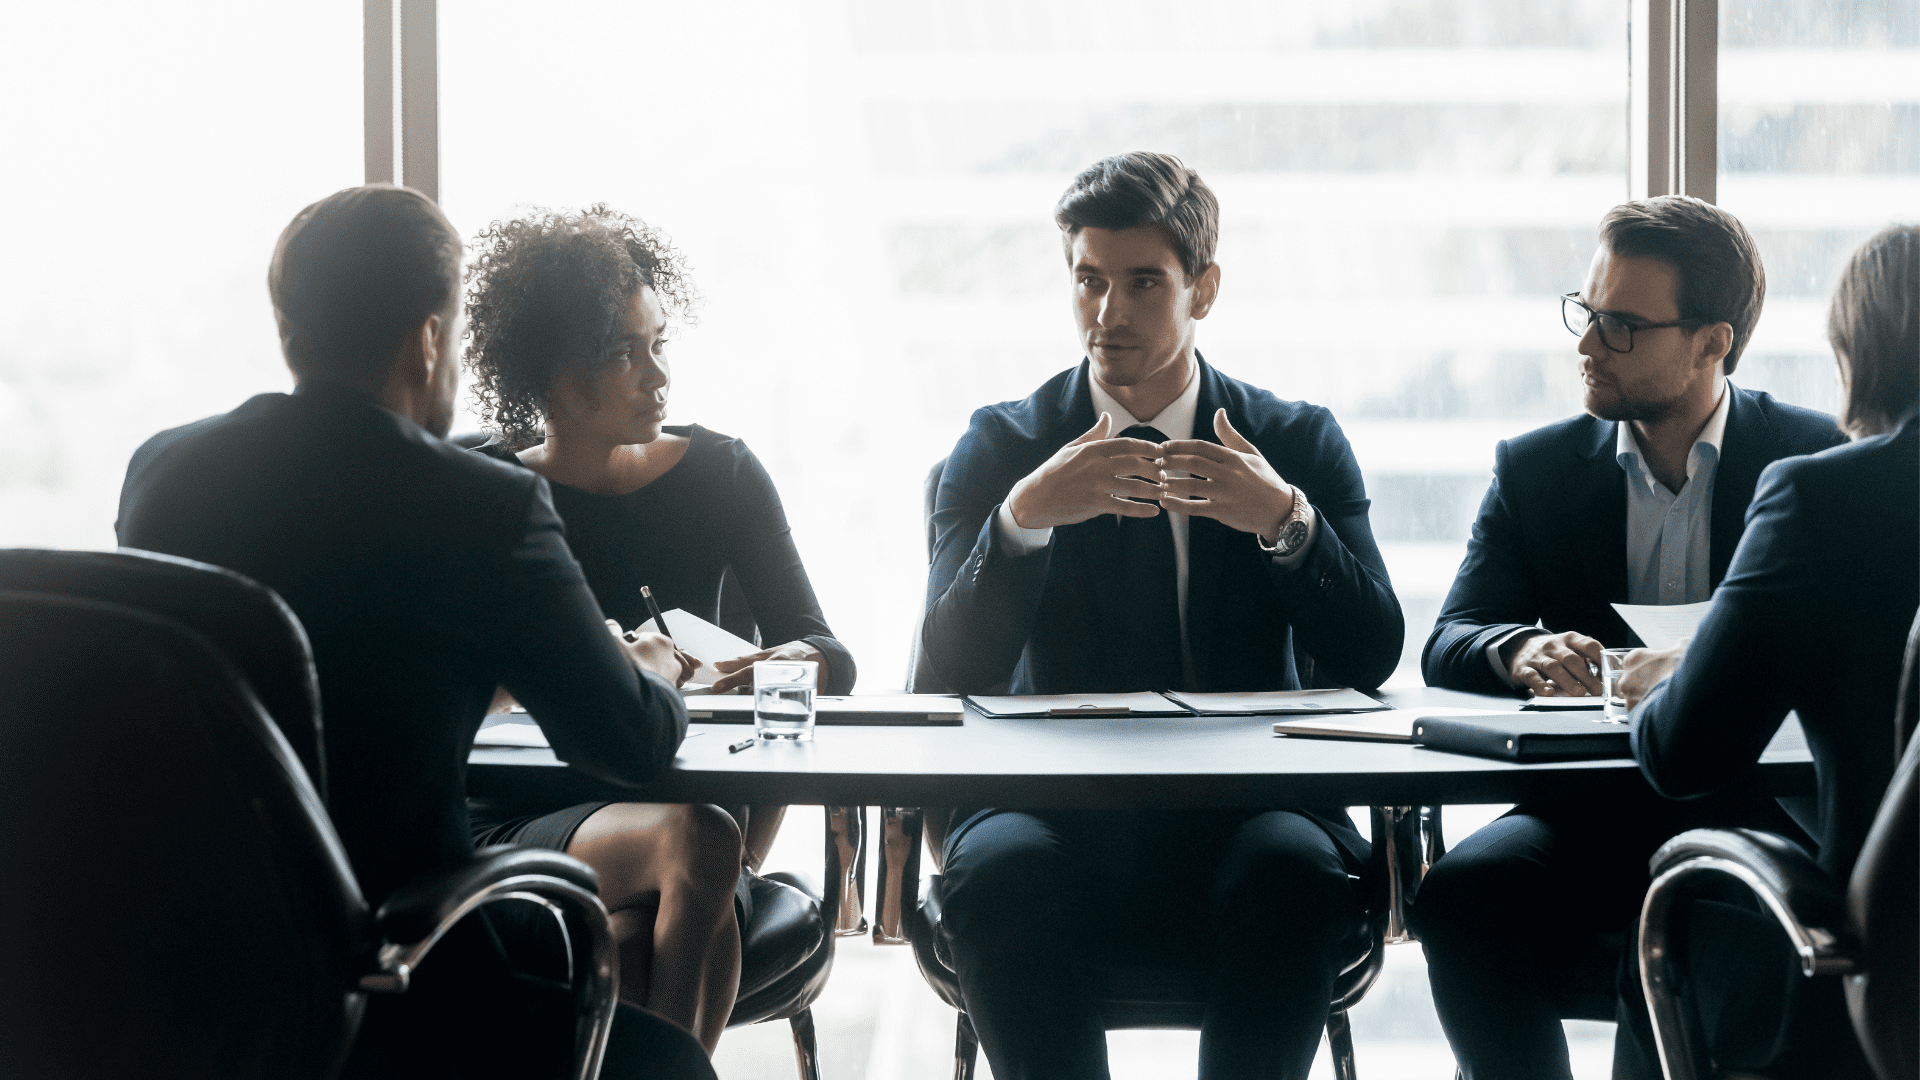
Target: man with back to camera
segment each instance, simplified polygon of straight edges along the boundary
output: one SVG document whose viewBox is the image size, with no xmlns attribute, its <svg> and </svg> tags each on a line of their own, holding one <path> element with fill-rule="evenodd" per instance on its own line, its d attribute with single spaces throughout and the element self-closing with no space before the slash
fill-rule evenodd
<svg viewBox="0 0 1920 1080">
<path fill-rule="evenodd" d="M 1403 618 L 1369 526 L 1362 475 L 1343 434 L 1325 408 L 1284 400 L 1212 369 L 1194 348 L 1195 328 L 1218 296 L 1217 201 L 1197 174 L 1169 155 L 1135 152 L 1100 161 L 1077 176 L 1055 209 L 1072 277 L 1075 316 L 1087 360 L 1050 380 L 1026 400 L 980 408 L 949 459 L 939 486 L 923 642 L 933 671 L 955 691 L 981 693 L 1009 684 L 1016 693 L 1295 689 L 1294 638 L 1346 685 L 1376 687 L 1398 662 Z M 975 811 L 949 835 L 944 862 L 944 923 L 968 1013 L 999 1080 L 1106 1077 L 1105 1041 L 1089 969 L 1095 957 L 1198 962 L 1206 971 L 1201 1077 L 1304 1077 L 1314 1056 L 1334 980 L 1364 932 L 1364 902 L 1353 882 L 1369 850 L 1340 807 L 1266 811 Z"/>
<path fill-rule="evenodd" d="M 312 643 L 324 711 L 330 814 L 372 907 L 416 872 L 456 862 L 472 853 L 464 795 L 466 754 L 497 685 L 530 707 L 560 758 L 604 780 L 644 782 L 672 761 L 687 717 L 675 688 L 689 666 L 664 637 L 643 634 L 626 646 L 610 632 L 566 545 L 543 479 L 442 442 L 451 420 L 456 382 L 461 240 L 433 201 L 410 189 L 377 185 L 341 191 L 303 210 L 281 234 L 268 281 L 294 393 L 258 395 L 231 412 L 159 434 L 135 452 L 123 488 L 117 529 L 121 544 L 208 562 L 238 571 L 279 592 L 299 618 Z M 563 996 L 532 991 L 490 942 L 514 929 L 468 919 L 437 948 L 405 996 L 374 995 L 345 1075 L 555 1076 L 571 1050 L 573 1016 Z M 665 1020 L 622 1006 L 603 1076 L 713 1076 L 698 1043 Z"/>
<path fill-rule="evenodd" d="M 1427 684 L 1472 692 L 1573 696 L 1597 694 L 1600 649 L 1640 644 L 1609 603 L 1665 605 L 1705 602 L 1728 570 L 1760 473 L 1776 459 L 1820 451 L 1845 441 L 1830 415 L 1779 403 L 1728 383 L 1763 307 L 1765 276 L 1752 238 L 1732 215 L 1691 197 L 1671 196 L 1618 205 L 1600 223 L 1600 241 L 1582 293 L 1562 298 L 1566 324 L 1580 336 L 1586 414 L 1504 441 L 1462 565 L 1422 655 Z M 1696 803 L 1667 803 L 1645 788 L 1608 804 L 1524 804 L 1454 847 L 1424 879 L 1410 915 L 1425 949 L 1437 1009 L 1465 1078 L 1570 1077 L 1562 1016 L 1610 1017 L 1614 955 L 1649 883 L 1647 861 L 1662 841 L 1689 827 L 1745 824 L 1798 833 L 1774 802 L 1735 790 Z"/>
</svg>

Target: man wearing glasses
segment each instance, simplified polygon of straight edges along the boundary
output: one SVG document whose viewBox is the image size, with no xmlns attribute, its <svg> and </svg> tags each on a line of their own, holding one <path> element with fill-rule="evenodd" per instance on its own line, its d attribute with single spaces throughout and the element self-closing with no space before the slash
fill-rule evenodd
<svg viewBox="0 0 1920 1080">
<path fill-rule="evenodd" d="M 1729 383 L 1762 308 L 1765 275 L 1751 237 L 1734 217 L 1696 198 L 1672 196 L 1618 205 L 1600 223 L 1600 243 L 1582 291 L 1561 298 L 1565 325 L 1578 336 L 1587 413 L 1502 442 L 1465 558 L 1422 655 L 1427 684 L 1484 693 L 1584 696 L 1598 694 L 1600 650 L 1641 645 L 1610 604 L 1676 605 L 1706 601 L 1728 569 L 1759 474 L 1777 458 L 1816 452 L 1844 441 L 1832 418 Z M 1797 831 L 1772 801 L 1742 794 L 1669 804 L 1649 790 L 1608 804 L 1528 803 L 1469 837 L 1438 863 L 1423 883 L 1414 910 L 1415 929 L 1426 950 L 1437 1009 L 1465 1077 L 1571 1077 L 1561 1018 L 1612 1019 L 1612 968 L 1648 883 L 1647 860 L 1662 841 L 1687 827 L 1744 825 Z"/>
</svg>

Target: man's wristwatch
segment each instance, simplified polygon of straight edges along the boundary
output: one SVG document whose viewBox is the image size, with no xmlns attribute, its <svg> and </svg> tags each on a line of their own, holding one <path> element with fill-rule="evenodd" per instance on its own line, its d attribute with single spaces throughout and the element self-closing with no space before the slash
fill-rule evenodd
<svg viewBox="0 0 1920 1080">
<path fill-rule="evenodd" d="M 1275 542 L 1270 544 L 1262 537 L 1256 535 L 1256 539 L 1263 551 L 1276 558 L 1284 558 L 1299 552 L 1306 543 L 1310 532 L 1306 518 L 1308 504 L 1303 492 L 1296 485 L 1290 485 L 1293 496 L 1292 512 L 1282 524 Z"/>
</svg>

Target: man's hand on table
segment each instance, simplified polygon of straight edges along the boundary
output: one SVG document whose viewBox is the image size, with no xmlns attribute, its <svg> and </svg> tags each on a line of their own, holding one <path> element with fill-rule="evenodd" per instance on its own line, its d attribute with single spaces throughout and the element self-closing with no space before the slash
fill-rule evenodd
<svg viewBox="0 0 1920 1080">
<path fill-rule="evenodd" d="M 1604 646 L 1596 639 L 1574 632 L 1519 634 L 1501 646 L 1501 656 L 1507 667 L 1510 682 L 1542 697 L 1578 697 L 1599 695 L 1603 689 L 1597 670 Z"/>
<path fill-rule="evenodd" d="M 1624 660 L 1619 687 L 1629 709 L 1634 707 L 1655 687 L 1672 676 L 1686 653 L 1691 640 L 1683 640 L 1677 645 L 1666 650 L 1636 649 L 1628 653 Z"/>
<path fill-rule="evenodd" d="M 753 681 L 752 664 L 764 660 L 815 661 L 819 665 L 816 686 L 824 686 L 828 683 L 829 665 L 824 653 L 805 641 L 794 641 L 782 645 L 768 648 L 736 658 L 714 662 L 713 668 L 725 676 L 713 684 L 711 692 L 716 694 L 729 693 L 739 689 L 750 689 Z"/>
<path fill-rule="evenodd" d="M 1160 444 L 1129 438 L 1111 438 L 1113 417 L 1103 412 L 1093 427 L 1055 453 L 1036 470 L 1013 485 L 1005 504 L 1016 525 L 1024 529 L 1038 530 L 1083 522 L 1107 513 L 1144 518 L 1158 516 L 1163 488 L 1151 478 L 1159 477 Z"/>
</svg>

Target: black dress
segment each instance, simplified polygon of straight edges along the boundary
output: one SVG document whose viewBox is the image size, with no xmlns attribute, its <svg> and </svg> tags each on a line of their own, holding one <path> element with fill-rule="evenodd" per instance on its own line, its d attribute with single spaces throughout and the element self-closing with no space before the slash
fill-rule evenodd
<svg viewBox="0 0 1920 1080">
<path fill-rule="evenodd" d="M 605 616 L 630 629 L 649 619 L 638 589 L 649 586 L 663 611 L 681 608 L 711 622 L 721 622 L 721 583 L 731 568 L 743 599 L 763 645 L 804 640 L 826 656 L 821 694 L 848 694 L 857 678 L 854 660 L 826 623 L 792 538 L 778 494 L 764 467 L 741 440 L 694 425 L 664 428 L 690 441 L 682 460 L 649 484 L 626 494 L 602 495 L 551 482 L 553 502 L 565 526 L 567 540 Z M 470 799 L 475 844 L 516 843 L 564 850 L 578 825 L 607 802 L 560 807 Z M 503 444 L 493 440 L 474 451 L 518 465 L 518 458 Z"/>
</svg>

